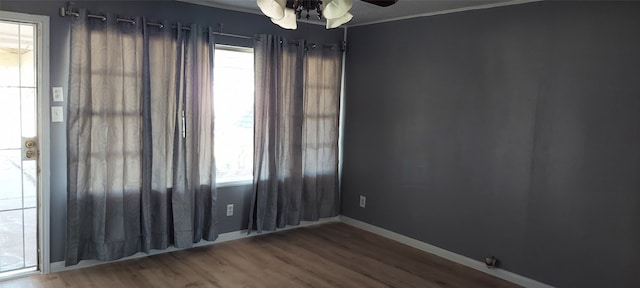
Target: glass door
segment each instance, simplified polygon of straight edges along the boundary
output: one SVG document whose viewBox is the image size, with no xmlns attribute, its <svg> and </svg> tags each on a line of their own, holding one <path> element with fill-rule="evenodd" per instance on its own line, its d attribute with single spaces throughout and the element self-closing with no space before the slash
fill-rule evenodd
<svg viewBox="0 0 640 288">
<path fill-rule="evenodd" d="M 38 262 L 38 160 L 37 123 L 37 78 L 36 25 L 32 24 L 0 20 L 0 278 L 19 273 L 38 270 Z"/>
</svg>

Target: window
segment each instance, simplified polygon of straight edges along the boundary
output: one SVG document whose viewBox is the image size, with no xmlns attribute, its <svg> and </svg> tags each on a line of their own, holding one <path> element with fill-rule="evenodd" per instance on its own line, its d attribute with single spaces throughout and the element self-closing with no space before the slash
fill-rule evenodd
<svg viewBox="0 0 640 288">
<path fill-rule="evenodd" d="M 233 47 L 220 45 L 216 45 L 214 64 L 214 97 L 215 119 L 215 150 L 217 183 L 221 185 L 253 180 L 253 145 L 254 103 L 254 66 L 253 49 L 249 48 Z"/>
</svg>

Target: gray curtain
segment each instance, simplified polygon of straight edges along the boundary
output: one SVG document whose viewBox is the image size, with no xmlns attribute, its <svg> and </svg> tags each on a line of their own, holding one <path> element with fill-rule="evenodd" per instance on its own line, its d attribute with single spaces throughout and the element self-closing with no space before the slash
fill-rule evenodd
<svg viewBox="0 0 640 288">
<path fill-rule="evenodd" d="M 179 248 L 190 247 L 201 239 L 214 241 L 217 235 L 215 172 L 213 135 L 214 131 L 213 82 L 213 65 L 215 45 L 211 28 L 205 28 L 193 24 L 186 33 L 178 23 L 178 53 L 176 85 L 176 96 L 178 111 L 176 122 L 180 119 L 182 111 L 183 125 L 182 135 L 174 134 L 173 198 L 172 196 L 175 246 Z"/>
<path fill-rule="evenodd" d="M 338 151 L 340 90 L 341 78 L 341 50 L 338 44 L 330 45 L 315 45 L 310 47 L 305 58 L 304 79 L 304 116 L 302 149 L 303 161 L 303 183 L 302 196 L 304 220 L 315 220 L 325 217 L 338 215 L 337 206 L 339 200 L 338 177 Z"/>
<path fill-rule="evenodd" d="M 201 239 L 214 240 L 217 236 L 215 210 L 215 165 L 213 157 L 213 126 L 212 77 L 214 41 L 207 29 L 194 25 L 186 32 L 179 23 L 177 29 L 148 27 L 144 19 L 135 19 L 136 24 L 116 23 L 114 15 L 107 15 L 106 22 L 88 18 L 84 9 L 71 26 L 71 54 L 67 134 L 68 142 L 68 209 L 67 218 L 66 265 L 72 265 L 83 259 L 113 260 L 151 249 L 163 249 L 171 245 L 182 248 L 190 246 Z"/>
<path fill-rule="evenodd" d="M 338 196 L 337 175 L 337 147 L 338 128 L 337 124 L 340 77 L 340 53 L 332 53 L 317 52 L 312 47 L 308 53 L 304 40 L 292 42 L 280 37 L 271 35 L 260 35 L 254 42 L 255 68 L 254 173 L 252 207 L 250 211 L 249 224 L 250 230 L 254 228 L 259 232 L 297 224 L 301 221 L 314 220 L 337 215 Z M 319 118 L 320 114 L 330 116 L 328 122 Z M 331 82 L 315 82 L 317 78 Z M 336 72 L 333 76 L 323 74 Z M 317 51 L 325 49 L 318 46 Z M 335 99 L 322 99 L 326 97 Z"/>
</svg>

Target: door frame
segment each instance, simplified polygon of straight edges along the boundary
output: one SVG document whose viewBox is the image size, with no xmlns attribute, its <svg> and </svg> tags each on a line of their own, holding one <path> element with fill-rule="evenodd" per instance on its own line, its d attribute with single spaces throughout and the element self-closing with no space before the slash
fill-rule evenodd
<svg viewBox="0 0 640 288">
<path fill-rule="evenodd" d="M 50 48 L 50 20 L 49 16 L 37 15 L 4 11 L 0 11 L 0 19 L 4 20 L 34 24 L 37 26 L 36 40 L 37 44 L 37 53 L 36 57 L 37 67 L 37 111 L 38 115 L 37 124 L 39 154 L 38 209 L 38 269 L 41 273 L 46 274 L 50 272 L 50 128 L 49 124 L 50 118 L 49 74 L 50 68 L 49 58 Z"/>
</svg>

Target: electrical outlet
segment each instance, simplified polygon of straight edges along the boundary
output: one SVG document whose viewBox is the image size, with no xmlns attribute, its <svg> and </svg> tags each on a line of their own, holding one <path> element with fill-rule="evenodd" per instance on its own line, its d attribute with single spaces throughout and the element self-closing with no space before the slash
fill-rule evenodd
<svg viewBox="0 0 640 288">
<path fill-rule="evenodd" d="M 52 87 L 52 94 L 53 102 L 60 102 L 64 101 L 64 97 L 63 88 L 61 87 Z"/>
<path fill-rule="evenodd" d="M 366 197 L 362 195 L 360 195 L 360 200 L 359 205 L 361 208 L 365 208 L 366 204 Z"/>
<path fill-rule="evenodd" d="M 233 204 L 229 204 L 227 205 L 226 216 L 232 216 L 233 214 L 234 205 Z"/>
</svg>

